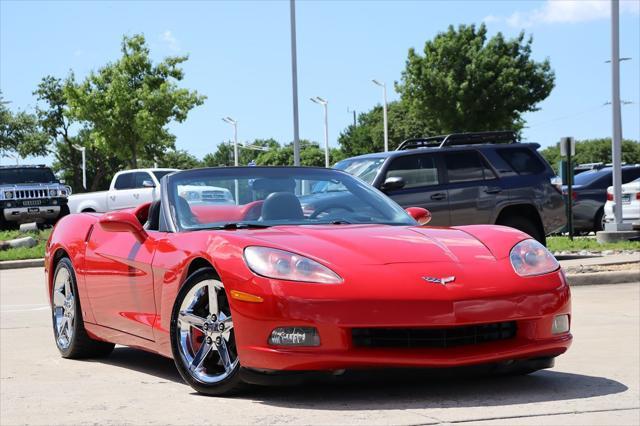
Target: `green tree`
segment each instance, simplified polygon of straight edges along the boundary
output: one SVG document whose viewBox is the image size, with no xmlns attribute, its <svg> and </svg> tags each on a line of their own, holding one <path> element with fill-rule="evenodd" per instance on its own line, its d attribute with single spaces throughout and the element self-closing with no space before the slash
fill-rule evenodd
<svg viewBox="0 0 640 426">
<path fill-rule="evenodd" d="M 172 121 L 183 122 L 192 108 L 202 104 L 205 98 L 196 92 L 177 87 L 177 83 L 183 79 L 184 73 L 179 65 L 187 60 L 188 56 L 169 57 L 157 64 L 152 63 L 149 49 L 142 34 L 130 37 L 124 36 L 121 47 L 122 55 L 120 59 L 101 68 L 96 72 L 92 72 L 80 85 L 67 85 L 65 89 L 73 116 L 80 121 L 87 123 L 103 140 L 108 141 L 109 148 L 117 157 L 126 162 L 133 168 L 137 167 L 139 159 L 150 160 L 161 157 L 165 150 L 174 148 L 175 138 L 166 127 Z"/>
<path fill-rule="evenodd" d="M 203 163 L 191 154 L 184 150 L 170 150 L 163 153 L 153 164 L 149 164 L 150 167 L 157 163 L 158 167 L 167 168 L 175 168 L 185 170 L 202 167 Z"/>
<path fill-rule="evenodd" d="M 375 152 L 380 152 L 384 150 L 383 110 L 381 105 L 377 105 L 373 109 L 358 116 L 357 126 L 350 125 L 340 134 L 338 141 L 345 156 L 352 156 Z M 389 149 L 393 150 L 403 141 L 409 138 L 427 136 L 431 133 L 426 123 L 410 111 L 406 102 L 396 101 L 388 103 Z"/>
<path fill-rule="evenodd" d="M 220 143 L 214 153 L 207 154 L 203 159 L 203 164 L 208 167 L 229 166 L 234 165 L 233 149 L 233 144 L 227 143 Z M 245 166 L 252 161 L 256 161 L 261 154 L 266 151 L 245 148 L 245 145 L 239 145 L 239 165 Z M 278 142 L 271 138 L 267 139 L 256 139 L 247 146 L 256 147 L 262 147 L 271 149 L 275 149 L 279 147 Z"/>
<path fill-rule="evenodd" d="M 611 138 L 600 138 L 598 139 L 592 139 L 576 141 L 576 154 L 572 159 L 573 164 L 592 163 L 596 163 L 601 162 L 606 164 L 612 162 L 611 153 Z M 640 141 L 626 140 L 622 141 L 622 161 L 629 164 L 635 164 L 640 163 Z M 558 164 L 561 159 L 559 143 L 539 151 L 550 164 L 558 173 Z"/>
<path fill-rule="evenodd" d="M 36 115 L 22 111 L 14 113 L 7 108 L 7 103 L 3 99 L 0 91 L 0 156 L 5 157 L 24 158 L 30 156 L 44 156 L 49 153 L 49 149 L 47 145 L 47 136 L 41 129 Z"/>
<path fill-rule="evenodd" d="M 274 166 L 292 166 L 294 163 L 293 142 L 286 145 L 274 147 L 268 151 L 262 153 L 257 157 L 256 162 L 259 165 Z M 306 166 L 325 167 L 325 158 L 324 149 L 320 147 L 318 143 L 302 139 L 300 142 L 300 162 L 301 166 Z M 339 149 L 330 149 L 330 165 L 344 158 L 344 156 Z"/>
<path fill-rule="evenodd" d="M 532 36 L 526 39 L 523 31 L 515 39 L 506 40 L 500 32 L 488 40 L 486 27 L 483 23 L 478 29 L 475 25 L 461 25 L 456 29 L 452 26 L 425 44 L 422 56 L 411 47 L 400 84 L 396 82 L 396 89 L 409 107 L 410 112 L 426 123 L 430 130 L 438 134 L 462 131 L 477 131 L 511 129 L 520 130 L 523 125 L 522 113 L 538 110 L 536 105 L 549 96 L 554 86 L 555 76 L 548 59 L 538 63 L 531 58 Z"/>
</svg>

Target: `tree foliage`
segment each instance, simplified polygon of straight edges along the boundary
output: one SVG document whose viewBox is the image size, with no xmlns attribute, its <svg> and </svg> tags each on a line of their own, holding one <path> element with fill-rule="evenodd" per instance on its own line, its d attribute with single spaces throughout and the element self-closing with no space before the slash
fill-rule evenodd
<svg viewBox="0 0 640 426">
<path fill-rule="evenodd" d="M 340 134 L 338 141 L 345 156 L 352 156 L 375 152 L 380 152 L 384 150 L 383 107 L 378 105 L 371 110 L 360 114 L 356 126 L 350 125 Z M 430 132 L 425 122 L 410 112 L 406 103 L 401 101 L 395 101 L 388 104 L 389 149 L 393 150 L 403 141 L 409 138 L 428 136 Z"/>
<path fill-rule="evenodd" d="M 73 117 L 90 125 L 91 129 L 103 140 L 108 141 L 109 148 L 118 158 L 128 163 L 133 168 L 137 167 L 139 158 L 151 161 L 162 156 L 166 150 L 174 148 L 175 137 L 168 131 L 167 126 L 173 120 L 183 122 L 192 108 L 203 103 L 205 98 L 196 92 L 177 87 L 177 83 L 183 79 L 183 72 L 179 65 L 187 60 L 188 56 L 169 57 L 157 64 L 153 64 L 150 57 L 150 52 L 143 35 L 135 35 L 131 37 L 124 36 L 121 47 L 122 55 L 120 59 L 101 68 L 96 72 L 92 72 L 81 84 L 67 84 L 65 89 Z"/>
<path fill-rule="evenodd" d="M 7 102 L 4 101 L 0 92 L 0 156 L 5 157 L 24 158 L 30 156 L 46 156 L 49 152 L 49 148 L 47 144 L 47 136 L 41 129 L 36 115 L 22 111 L 14 113 L 7 107 Z"/>
<path fill-rule="evenodd" d="M 572 160 L 575 165 L 586 163 L 596 163 L 601 162 L 607 164 L 612 162 L 611 152 L 612 147 L 610 138 L 601 138 L 597 139 L 592 139 L 576 141 L 576 153 Z M 629 164 L 640 164 L 640 142 L 632 140 L 623 140 L 622 145 L 622 161 Z M 558 165 L 561 159 L 559 142 L 556 145 L 550 146 L 540 151 L 543 156 L 550 164 L 557 173 Z"/>
<path fill-rule="evenodd" d="M 282 146 L 275 147 L 266 152 L 261 153 L 256 160 L 257 165 L 274 166 L 292 166 L 294 162 L 293 142 Z M 300 142 L 300 166 L 306 166 L 325 167 L 325 156 L 324 149 L 321 149 L 318 143 L 302 139 Z M 340 151 L 334 148 L 329 150 L 330 165 L 344 158 Z"/>
<path fill-rule="evenodd" d="M 488 40 L 486 27 L 483 23 L 480 27 L 461 25 L 456 29 L 452 26 L 425 44 L 422 56 L 411 47 L 400 84 L 396 82 L 396 88 L 412 114 L 424 121 L 430 130 L 438 134 L 462 131 L 476 131 L 510 129 L 520 130 L 523 126 L 522 113 L 539 109 L 535 106 L 549 96 L 554 86 L 555 77 L 548 60 L 537 62 L 531 58 L 532 37 L 526 39 L 523 31 L 515 39 L 506 40 L 500 32 Z"/>
</svg>

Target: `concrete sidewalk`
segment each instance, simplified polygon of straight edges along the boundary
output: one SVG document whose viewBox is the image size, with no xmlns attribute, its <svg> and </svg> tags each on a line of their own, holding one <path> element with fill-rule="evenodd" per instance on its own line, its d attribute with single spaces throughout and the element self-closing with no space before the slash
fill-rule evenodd
<svg viewBox="0 0 640 426">
<path fill-rule="evenodd" d="M 588 256 L 564 260 L 560 260 L 559 262 L 563 268 L 577 267 L 582 266 L 612 265 L 637 262 L 640 263 L 640 255 L 636 254 L 616 254 L 618 255 L 598 256 Z"/>
</svg>

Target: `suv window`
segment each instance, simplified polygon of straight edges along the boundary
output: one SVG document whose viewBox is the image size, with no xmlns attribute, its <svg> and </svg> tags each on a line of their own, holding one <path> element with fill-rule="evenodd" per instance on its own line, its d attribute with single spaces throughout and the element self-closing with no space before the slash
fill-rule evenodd
<svg viewBox="0 0 640 426">
<path fill-rule="evenodd" d="M 133 184 L 134 183 L 133 179 L 134 173 L 124 173 L 119 175 L 116 179 L 116 181 L 114 187 L 116 190 L 131 189 L 134 187 Z"/>
<path fill-rule="evenodd" d="M 546 167 L 535 154 L 528 149 L 524 148 L 508 149 L 497 149 L 497 153 L 510 165 L 513 170 L 519 174 L 536 174 L 545 171 Z"/>
<path fill-rule="evenodd" d="M 144 181 L 149 181 L 153 182 L 153 180 L 150 175 L 146 172 L 136 172 L 134 176 L 134 188 L 144 188 L 144 184 L 143 186 Z"/>
<path fill-rule="evenodd" d="M 400 177 L 404 179 L 405 183 L 404 188 L 410 188 L 426 186 L 439 185 L 438 173 L 435 156 L 431 155 L 412 155 L 410 156 L 404 156 L 394 159 L 390 165 L 387 172 L 386 177 Z"/>
<path fill-rule="evenodd" d="M 630 168 L 626 168 L 622 169 L 622 178 L 623 184 L 626 183 L 630 182 L 640 177 L 640 167 L 632 167 Z"/>
<path fill-rule="evenodd" d="M 495 177 L 492 170 L 487 166 L 485 162 L 476 151 L 464 151 L 460 152 L 452 152 L 445 154 L 445 163 L 450 184 L 451 183 L 485 180 L 494 179 Z"/>
<path fill-rule="evenodd" d="M 56 182 L 56 179 L 50 168 L 35 168 L 25 167 L 23 168 L 0 168 L 0 184 L 13 184 L 36 183 L 45 183 Z"/>
</svg>

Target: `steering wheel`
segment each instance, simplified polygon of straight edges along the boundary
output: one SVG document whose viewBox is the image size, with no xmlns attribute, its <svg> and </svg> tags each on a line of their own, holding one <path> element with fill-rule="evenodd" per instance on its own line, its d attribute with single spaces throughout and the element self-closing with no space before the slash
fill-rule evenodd
<svg viewBox="0 0 640 426">
<path fill-rule="evenodd" d="M 355 212 L 353 208 L 349 206 L 340 204 L 333 203 L 335 204 L 329 204 L 322 206 L 318 207 L 314 212 L 309 215 L 309 219 L 314 219 L 318 217 L 321 213 L 328 212 L 333 209 L 340 209 L 348 211 L 352 213 L 354 213 Z"/>
</svg>

